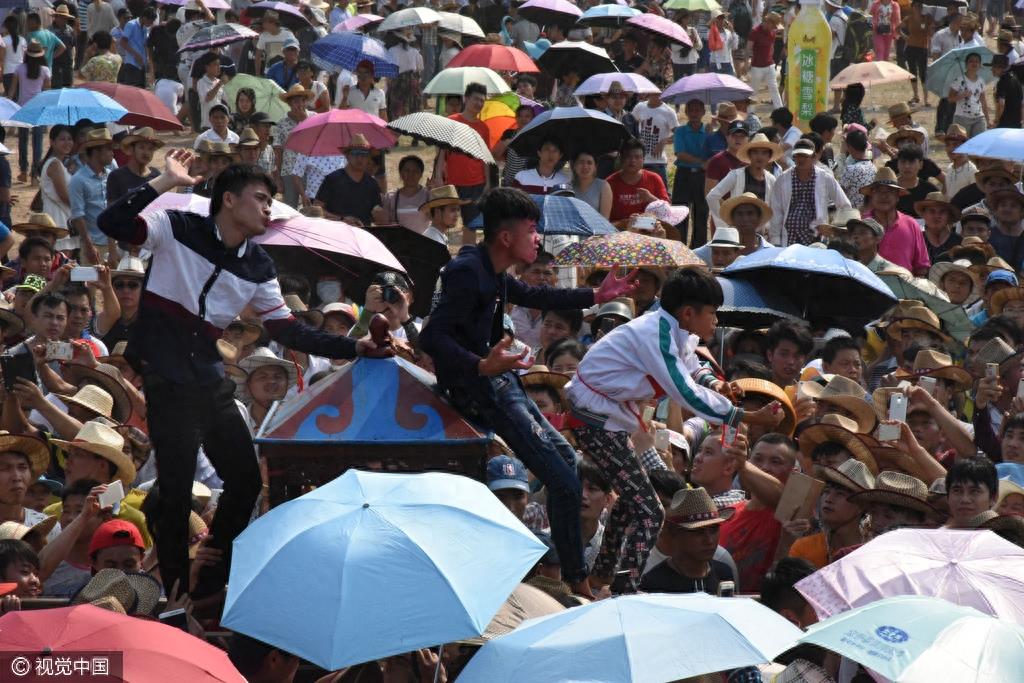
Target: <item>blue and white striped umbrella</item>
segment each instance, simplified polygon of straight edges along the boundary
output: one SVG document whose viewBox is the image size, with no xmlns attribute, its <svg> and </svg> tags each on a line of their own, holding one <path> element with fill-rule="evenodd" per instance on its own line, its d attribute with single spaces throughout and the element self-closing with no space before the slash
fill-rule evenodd
<svg viewBox="0 0 1024 683">
<path fill-rule="evenodd" d="M 373 64 L 375 77 L 398 77 L 398 67 L 381 41 L 361 33 L 347 32 L 331 33 L 313 43 L 311 47 L 312 60 L 319 68 L 330 71 L 346 70 L 354 72 L 361 61 L 368 60 Z"/>
<path fill-rule="evenodd" d="M 73 126 L 85 118 L 97 123 L 116 122 L 127 114 L 128 110 L 113 99 L 102 93 L 82 88 L 62 88 L 41 92 L 32 98 L 10 117 L 12 121 L 24 123 L 34 126 L 63 124 Z"/>
<path fill-rule="evenodd" d="M 618 232 L 615 227 L 589 204 L 572 196 L 556 195 L 530 195 L 542 212 L 536 228 L 538 233 L 546 235 L 562 235 L 586 237 L 597 235 L 612 234 Z M 479 214 L 467 227 L 479 229 L 483 228 L 483 217 Z"/>
</svg>

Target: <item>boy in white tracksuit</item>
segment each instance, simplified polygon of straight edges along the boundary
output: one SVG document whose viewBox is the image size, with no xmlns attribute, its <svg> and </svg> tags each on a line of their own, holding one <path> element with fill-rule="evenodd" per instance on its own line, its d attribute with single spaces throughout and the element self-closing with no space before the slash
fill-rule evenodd
<svg viewBox="0 0 1024 683">
<path fill-rule="evenodd" d="M 657 497 L 630 444 L 628 435 L 644 427 L 641 414 L 647 400 L 667 396 L 687 410 L 711 423 L 736 426 L 741 422 L 776 425 L 783 415 L 777 401 L 751 413 L 735 406 L 723 392 L 734 393 L 734 389 L 701 363 L 695 353 L 701 338 L 710 338 L 717 321 L 715 313 L 723 298 L 720 286 L 712 276 L 697 270 L 680 270 L 671 276 L 662 289 L 661 310 L 653 311 L 615 329 L 590 347 L 565 390 L 573 418 L 574 434 L 580 447 L 603 472 L 620 496 L 605 527 L 603 543 L 592 574 L 606 581 L 618 567 L 630 572 L 629 584 L 635 592 L 643 566 L 661 526 L 664 514 Z"/>
</svg>

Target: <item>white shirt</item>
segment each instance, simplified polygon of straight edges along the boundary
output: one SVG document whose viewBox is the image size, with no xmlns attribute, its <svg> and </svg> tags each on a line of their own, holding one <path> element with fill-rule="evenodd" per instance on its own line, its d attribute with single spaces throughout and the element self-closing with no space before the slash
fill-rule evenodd
<svg viewBox="0 0 1024 683">
<path fill-rule="evenodd" d="M 665 164 L 664 148 L 659 144 L 671 140 L 673 130 L 680 125 L 674 108 L 664 103 L 654 108 L 650 107 L 646 102 L 640 102 L 632 109 L 632 114 L 637 122 L 639 139 L 644 147 L 645 155 L 644 164 Z"/>
<path fill-rule="evenodd" d="M 294 40 L 296 36 L 289 30 L 282 27 L 277 35 L 272 35 L 268 32 L 261 32 L 257 41 L 256 48 L 264 52 L 264 65 L 274 58 L 282 55 L 283 45 L 289 39 Z"/>
<path fill-rule="evenodd" d="M 224 100 L 223 89 L 219 89 L 213 99 L 207 100 L 208 94 L 220 83 L 220 79 L 205 75 L 198 80 L 196 88 L 199 100 L 201 112 L 201 127 L 206 127 L 210 126 L 209 117 L 209 112 L 212 107 L 217 104 L 226 104 Z"/>
<path fill-rule="evenodd" d="M 3 35 L 3 43 L 6 50 L 4 58 L 3 71 L 4 74 L 12 74 L 18 65 L 22 64 L 25 51 L 28 43 L 27 39 L 23 35 L 19 39 L 16 51 L 12 46 L 12 39 L 10 35 Z"/>
<path fill-rule="evenodd" d="M 348 91 L 348 104 L 351 108 L 360 109 L 369 114 L 375 116 L 379 116 L 381 110 L 386 110 L 386 97 L 384 91 L 376 87 L 372 88 L 365 96 L 354 84 Z M 341 100 L 343 91 L 342 87 L 338 87 L 335 99 L 335 106 L 340 107 Z"/>
<path fill-rule="evenodd" d="M 962 189 L 974 183 L 974 179 L 978 169 L 972 161 L 969 160 L 957 169 L 952 162 L 948 165 L 945 172 L 946 186 L 946 197 L 952 197 Z"/>
<path fill-rule="evenodd" d="M 211 142 L 225 142 L 229 144 L 237 144 L 239 141 L 239 135 L 229 129 L 227 133 L 226 137 L 222 138 L 216 133 L 214 129 L 210 128 L 197 136 L 194 143 L 194 148 L 198 149 L 202 140 L 207 140 Z"/>
<path fill-rule="evenodd" d="M 738 37 L 736 33 L 727 29 L 722 29 L 720 31 L 724 44 L 722 49 L 714 51 L 710 53 L 710 62 L 716 64 L 732 64 L 732 52 L 738 48 Z"/>
<path fill-rule="evenodd" d="M 171 112 L 177 114 L 180 109 L 180 104 L 184 94 L 184 85 L 178 82 L 168 79 L 159 79 L 155 85 L 155 94 L 168 108 Z"/>
<path fill-rule="evenodd" d="M 412 47 L 408 43 L 402 42 L 388 49 L 388 53 L 398 66 L 399 73 L 410 72 L 419 72 L 423 71 L 424 65 L 422 55 L 420 51 Z"/>
<path fill-rule="evenodd" d="M 931 41 L 931 52 L 934 58 L 941 56 L 958 46 L 959 38 L 958 32 L 953 32 L 948 27 L 935 32 Z"/>
<path fill-rule="evenodd" d="M 971 80 L 964 76 L 960 76 L 953 80 L 946 91 L 967 92 L 967 96 L 956 101 L 954 116 L 969 118 L 977 118 L 983 116 L 982 101 L 984 94 L 985 82 L 981 77 Z"/>
<path fill-rule="evenodd" d="M 682 53 L 682 47 L 677 44 L 672 44 L 671 49 L 671 61 L 675 64 L 696 64 L 700 53 L 703 47 L 703 43 L 694 26 L 689 26 L 684 29 L 692 42 L 693 46 L 684 56 Z"/>
</svg>

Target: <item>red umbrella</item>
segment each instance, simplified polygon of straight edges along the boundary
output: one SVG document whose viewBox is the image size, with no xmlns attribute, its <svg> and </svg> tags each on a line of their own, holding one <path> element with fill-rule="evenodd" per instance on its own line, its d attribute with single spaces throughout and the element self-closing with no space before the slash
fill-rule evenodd
<svg viewBox="0 0 1024 683">
<path fill-rule="evenodd" d="M 350 143 L 354 134 L 363 134 L 371 146 L 377 149 L 391 148 L 396 144 L 397 138 L 386 126 L 386 122 L 378 117 L 355 108 L 342 110 L 334 109 L 308 118 L 293 129 L 286 142 L 286 148 L 311 156 L 327 156 L 339 154 L 339 150 Z"/>
<path fill-rule="evenodd" d="M 72 607 L 10 612 L 0 618 L 0 652 L 15 653 L 28 657 L 25 653 L 52 653 L 54 657 L 75 657 L 75 653 L 120 652 L 122 669 L 117 679 L 129 683 L 213 683 L 217 682 L 244 683 L 244 679 L 231 663 L 226 653 L 179 629 L 156 622 L 128 616 L 86 604 Z M 116 660 L 109 660 L 110 673 L 116 675 Z M 86 664 L 92 665 L 92 657 L 85 657 Z"/>
<path fill-rule="evenodd" d="M 474 66 L 485 67 L 498 71 L 538 73 L 539 69 L 530 57 L 525 53 L 515 48 L 502 45 L 481 43 L 466 47 L 448 63 L 447 67 L 455 67 Z"/>
<path fill-rule="evenodd" d="M 80 87 L 103 93 L 113 99 L 127 109 L 128 113 L 120 119 L 118 123 L 137 126 L 149 126 L 156 130 L 171 130 L 178 131 L 184 128 L 178 119 L 154 93 L 144 89 L 127 85 L 105 82 L 84 82 Z"/>
</svg>

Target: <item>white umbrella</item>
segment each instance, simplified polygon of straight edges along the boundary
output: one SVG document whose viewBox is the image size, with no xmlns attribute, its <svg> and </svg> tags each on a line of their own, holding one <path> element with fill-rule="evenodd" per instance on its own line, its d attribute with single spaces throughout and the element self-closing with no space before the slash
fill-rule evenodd
<svg viewBox="0 0 1024 683">
<path fill-rule="evenodd" d="M 14 113 L 18 111 L 21 107 L 7 97 L 0 97 L 0 125 L 6 127 L 31 128 L 31 124 L 10 120 Z"/>
<path fill-rule="evenodd" d="M 439 72 L 424 88 L 424 93 L 431 95 L 462 95 L 469 83 L 478 83 L 486 86 L 488 96 L 503 94 L 511 91 L 508 85 L 497 72 L 485 67 L 449 67 Z"/>
<path fill-rule="evenodd" d="M 439 28 L 451 32 L 482 39 L 485 39 L 485 34 L 480 26 L 474 19 L 460 14 L 449 12 L 438 12 L 440 19 Z"/>
<path fill-rule="evenodd" d="M 423 25 L 436 24 L 440 23 L 441 19 L 440 15 L 436 11 L 423 7 L 413 7 L 396 11 L 387 17 L 377 28 L 377 32 L 393 31 Z"/>
</svg>

